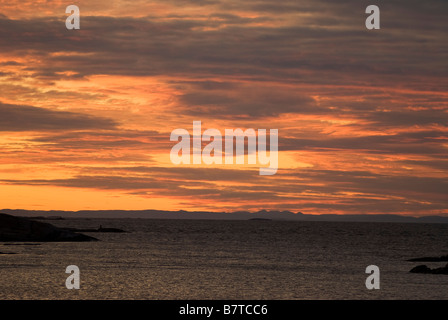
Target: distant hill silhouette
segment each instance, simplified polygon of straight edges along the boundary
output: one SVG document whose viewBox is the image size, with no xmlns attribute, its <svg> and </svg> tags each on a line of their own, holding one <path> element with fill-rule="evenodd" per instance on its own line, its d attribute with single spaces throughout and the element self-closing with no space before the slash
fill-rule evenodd
<svg viewBox="0 0 448 320">
<path fill-rule="evenodd" d="M 62 211 L 52 210 L 48 211 L 36 210 L 8 209 L 2 209 L 1 212 L 17 216 L 46 218 L 44 217 L 73 218 L 137 218 L 160 219 L 202 219 L 225 220 L 274 220 L 297 221 L 339 221 L 346 222 L 350 221 L 357 222 L 399 222 L 422 223 L 448 223 L 448 216 L 437 216 L 415 217 L 389 214 L 341 215 L 326 214 L 316 215 L 304 214 L 300 212 L 295 213 L 288 211 L 269 211 L 263 210 L 256 212 L 249 212 L 245 211 L 231 212 L 181 211 L 141 210 L 93 210 L 71 211 Z"/>
</svg>

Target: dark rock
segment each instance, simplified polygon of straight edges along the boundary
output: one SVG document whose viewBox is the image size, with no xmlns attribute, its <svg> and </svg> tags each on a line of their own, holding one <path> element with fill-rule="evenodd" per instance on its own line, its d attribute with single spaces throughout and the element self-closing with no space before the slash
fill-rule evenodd
<svg viewBox="0 0 448 320">
<path fill-rule="evenodd" d="M 50 224 L 21 217 L 17 217 L 6 214 L 0 213 L 0 242 L 45 242 L 71 242 L 94 241 L 98 241 L 95 238 L 85 235 L 58 228 Z"/>
<path fill-rule="evenodd" d="M 15 254 L 17 253 L 9 252 L 0 252 L 0 255 L 10 255 Z"/>
<path fill-rule="evenodd" d="M 115 228 L 105 228 L 99 227 L 101 228 L 97 229 L 97 232 L 103 232 L 120 233 L 125 233 L 127 232 L 121 229 Z"/>
<path fill-rule="evenodd" d="M 97 229 L 88 229 L 70 228 L 64 228 L 64 230 L 67 230 L 73 232 L 95 232 L 114 233 L 127 233 L 127 231 L 121 229 L 115 228 L 103 228 L 101 227 Z"/>
<path fill-rule="evenodd" d="M 429 257 L 415 258 L 407 260 L 407 261 L 416 262 L 441 262 L 448 261 L 448 255 L 444 255 L 446 256 L 434 257 Z"/>
<path fill-rule="evenodd" d="M 432 269 L 432 273 L 435 274 L 441 274 L 448 275 L 448 264 L 444 267 L 440 268 Z"/>
<path fill-rule="evenodd" d="M 417 266 L 410 270 L 411 273 L 415 273 L 432 274 L 444 274 L 448 275 L 448 264 L 444 267 L 443 267 L 432 269 L 428 267 L 425 265 L 421 265 Z"/>
<path fill-rule="evenodd" d="M 417 266 L 410 270 L 411 273 L 430 273 L 431 271 L 431 269 L 425 265 L 421 265 Z"/>
<path fill-rule="evenodd" d="M 35 216 L 33 217 L 28 217 L 29 219 L 38 220 L 66 220 L 63 217 L 59 216 Z"/>
</svg>

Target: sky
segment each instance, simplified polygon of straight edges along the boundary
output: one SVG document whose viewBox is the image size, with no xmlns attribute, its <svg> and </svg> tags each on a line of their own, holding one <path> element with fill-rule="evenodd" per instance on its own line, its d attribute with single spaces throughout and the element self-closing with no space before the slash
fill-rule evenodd
<svg viewBox="0 0 448 320">
<path fill-rule="evenodd" d="M 287 210 L 312 214 L 359 214 L 448 215 L 448 25 L 446 0 L 415 1 L 311 0 L 164 0 L 34 1 L 0 0 L 0 208 L 43 210 L 147 209 L 228 211 Z M 171 131 L 181 127 L 192 133 L 192 121 L 202 121 L 202 129 L 278 129 L 278 172 L 270 176 L 259 176 L 259 165 L 175 165 L 170 161 Z M 365 7 L 375 3 L 380 9 L 381 30 L 367 30 Z M 80 8 L 80 30 L 67 30 L 65 7 L 74 4 Z"/>
</svg>

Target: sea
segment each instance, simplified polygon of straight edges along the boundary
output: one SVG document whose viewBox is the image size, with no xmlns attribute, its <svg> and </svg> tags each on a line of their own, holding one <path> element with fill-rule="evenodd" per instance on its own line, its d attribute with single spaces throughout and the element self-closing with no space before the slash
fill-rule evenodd
<svg viewBox="0 0 448 320">
<path fill-rule="evenodd" d="M 59 227 L 86 228 L 110 227 L 124 229 L 128 233 L 85 233 L 101 240 L 96 242 L 26 243 L 0 243 L 0 252 L 11 254 L 0 254 L 0 299 L 39 300 L 75 300 L 79 299 L 96 300 L 265 300 L 387 300 L 404 299 L 433 300 L 448 299 L 448 275 L 416 274 L 408 272 L 416 265 L 425 264 L 432 268 L 444 266 L 446 262 L 409 262 L 408 259 L 429 256 L 440 256 L 448 254 L 448 224 L 349 222 L 304 222 L 251 220 L 245 221 L 128 219 L 66 219 L 48 222 Z M 72 265 L 79 267 L 80 288 L 68 290 L 65 280 L 72 274 L 66 273 L 66 268 Z M 371 275 L 365 271 L 370 264 L 379 267 L 379 289 L 366 289 L 366 279 Z"/>
</svg>

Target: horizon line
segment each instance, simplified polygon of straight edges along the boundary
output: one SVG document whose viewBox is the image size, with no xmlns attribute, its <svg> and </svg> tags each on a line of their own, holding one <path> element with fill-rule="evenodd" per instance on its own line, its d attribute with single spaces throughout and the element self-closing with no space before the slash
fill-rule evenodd
<svg viewBox="0 0 448 320">
<path fill-rule="evenodd" d="M 13 209 L 7 208 L 5 209 L 0 209 L 0 213 L 16 215 L 24 215 L 30 217 L 42 216 L 46 218 L 53 217 L 60 215 L 67 218 L 75 218 L 79 215 L 83 215 L 79 218 L 137 218 L 160 219 L 190 219 L 197 220 L 201 219 L 208 220 L 246 220 L 254 218 L 262 218 L 271 220 L 294 221 L 340 221 L 344 222 L 349 221 L 382 222 L 411 222 L 448 223 L 448 215 L 444 213 L 440 215 L 414 216 L 409 215 L 386 213 L 344 214 L 307 214 L 299 211 L 295 212 L 287 210 L 270 210 L 246 211 L 242 210 L 236 211 L 209 211 L 167 210 L 149 209 L 133 210 L 120 209 L 112 210 L 108 209 L 100 210 L 55 210 Z"/>
</svg>

